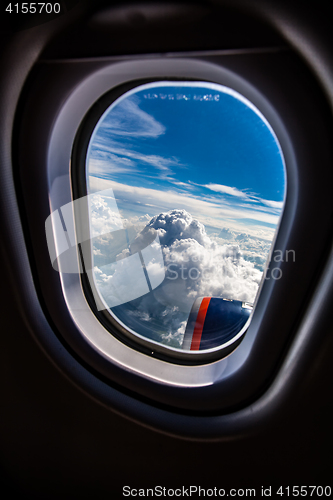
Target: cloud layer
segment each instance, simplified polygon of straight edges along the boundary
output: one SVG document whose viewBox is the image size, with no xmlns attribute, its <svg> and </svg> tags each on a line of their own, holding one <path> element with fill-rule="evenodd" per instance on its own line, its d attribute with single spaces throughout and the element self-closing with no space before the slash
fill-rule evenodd
<svg viewBox="0 0 333 500">
<path fill-rule="evenodd" d="M 132 295 L 128 297 L 129 303 L 112 308 L 115 315 L 133 330 L 142 335 L 162 343 L 176 347 L 181 347 L 188 316 L 195 299 L 200 296 L 211 296 L 235 299 L 253 303 L 262 277 L 262 272 L 254 266 L 253 262 L 245 259 L 235 234 L 227 230 L 223 231 L 215 239 L 208 236 L 204 225 L 185 210 L 172 210 L 153 217 L 147 224 L 147 216 L 141 221 L 123 220 L 124 227 L 130 226 L 132 222 L 136 223 L 137 235 L 129 248 L 117 256 L 117 263 L 95 267 L 95 278 L 98 289 L 106 302 L 110 301 L 114 290 L 124 288 L 125 284 L 122 280 L 119 265 L 123 267 L 127 265 L 127 257 L 131 254 L 138 255 L 137 251 L 152 241 L 152 235 L 158 235 L 163 254 L 165 277 L 164 281 L 153 291 L 136 290 L 141 297 L 131 302 Z M 142 283 L 132 265 L 130 280 L 134 287 Z M 152 259 L 149 272 L 160 274 L 159 264 Z M 94 252 L 107 252 L 107 245 L 97 244 Z M 244 235 L 239 238 L 240 243 L 248 237 Z M 224 240 L 230 235 L 229 242 Z"/>
<path fill-rule="evenodd" d="M 90 192 L 100 191 L 106 189 L 112 188 L 119 202 L 126 199 L 126 205 L 138 210 L 138 207 L 155 207 L 155 212 L 159 213 L 171 210 L 175 207 L 185 210 L 200 220 L 207 226 L 218 227 L 222 229 L 226 224 L 230 227 L 240 230 L 247 228 L 248 232 L 267 239 L 272 240 L 275 231 L 275 227 L 279 220 L 279 213 L 274 209 L 247 203 L 232 204 L 220 197 L 205 197 L 197 195 L 188 191 L 181 192 L 174 189 L 167 190 L 163 190 L 147 187 L 132 186 L 107 179 L 90 176 L 89 181 L 89 188 Z"/>
</svg>

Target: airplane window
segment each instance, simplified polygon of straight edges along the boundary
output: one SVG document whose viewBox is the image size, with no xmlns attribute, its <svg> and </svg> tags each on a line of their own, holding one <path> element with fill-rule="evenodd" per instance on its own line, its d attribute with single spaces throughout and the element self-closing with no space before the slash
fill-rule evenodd
<svg viewBox="0 0 333 500">
<path fill-rule="evenodd" d="M 50 216 L 53 227 L 67 228 L 67 238 L 58 236 L 58 243 L 53 251 L 53 262 L 57 267 L 60 254 L 67 257 L 61 265 L 64 272 L 85 272 L 97 310 L 102 311 L 122 328 L 127 336 L 146 342 L 156 350 L 160 346 L 189 353 L 218 350 L 239 340 L 248 328 L 259 292 L 265 279 L 265 272 L 283 207 L 286 183 L 284 161 L 280 146 L 272 128 L 260 111 L 238 92 L 218 84 L 203 82 L 162 81 L 142 84 L 123 93 L 120 97 L 104 96 L 95 107 L 93 125 L 87 141 L 84 169 L 86 185 L 79 198 Z M 73 204 L 75 213 L 76 239 L 79 244 L 82 269 L 71 268 L 70 252 L 74 249 L 75 235 L 70 223 L 70 211 Z M 279 268 L 271 270 L 273 279 L 279 279 Z"/>
</svg>

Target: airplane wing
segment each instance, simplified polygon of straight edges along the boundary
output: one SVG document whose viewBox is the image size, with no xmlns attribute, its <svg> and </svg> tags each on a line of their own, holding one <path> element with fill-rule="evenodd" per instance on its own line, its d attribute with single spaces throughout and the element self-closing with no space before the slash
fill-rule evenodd
<svg viewBox="0 0 333 500">
<path fill-rule="evenodd" d="M 250 317 L 253 308 L 252 304 L 236 300 L 216 297 L 198 297 L 193 304 L 186 327 L 183 343 L 183 350 L 204 350 L 219 347 L 231 340 L 240 333 Z"/>
</svg>

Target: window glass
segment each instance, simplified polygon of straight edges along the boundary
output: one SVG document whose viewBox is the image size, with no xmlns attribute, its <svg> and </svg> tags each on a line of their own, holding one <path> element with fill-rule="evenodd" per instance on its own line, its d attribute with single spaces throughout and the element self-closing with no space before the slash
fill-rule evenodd
<svg viewBox="0 0 333 500">
<path fill-rule="evenodd" d="M 285 195 L 285 169 L 281 149 L 272 128 L 255 106 L 237 92 L 217 84 L 202 82 L 170 82 L 147 83 L 128 91 L 110 105 L 100 118 L 90 139 L 86 160 L 86 177 L 90 233 L 89 250 L 91 262 L 88 273 L 99 309 L 105 309 L 129 334 L 175 349 L 194 351 L 219 348 L 243 333 L 248 326 L 281 214 Z"/>
</svg>

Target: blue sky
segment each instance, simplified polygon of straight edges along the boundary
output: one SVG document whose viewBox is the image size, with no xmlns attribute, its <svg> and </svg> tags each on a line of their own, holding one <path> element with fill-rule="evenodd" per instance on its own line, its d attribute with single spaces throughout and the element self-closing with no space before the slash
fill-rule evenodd
<svg viewBox="0 0 333 500">
<path fill-rule="evenodd" d="M 142 86 L 126 94 L 111 105 L 101 118 L 91 139 L 87 160 L 87 172 L 90 192 L 110 188 L 114 191 L 119 208 L 125 217 L 138 216 L 145 214 L 154 215 L 177 208 L 185 209 L 203 223 L 210 232 L 226 227 L 268 239 L 272 238 L 281 211 L 285 188 L 285 176 L 282 156 L 274 134 L 266 121 L 254 107 L 238 94 L 221 86 L 196 82 L 192 83 L 161 82 Z"/>
</svg>

